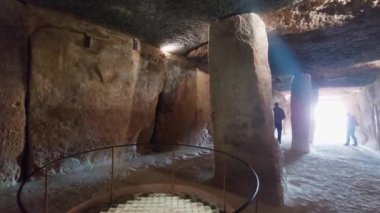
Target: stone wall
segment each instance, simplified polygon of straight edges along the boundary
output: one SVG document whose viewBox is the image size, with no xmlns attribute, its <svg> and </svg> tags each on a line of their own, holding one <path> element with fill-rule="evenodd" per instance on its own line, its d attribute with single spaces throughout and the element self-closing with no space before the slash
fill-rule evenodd
<svg viewBox="0 0 380 213">
<path fill-rule="evenodd" d="M 0 57 L 2 61 L 0 72 L 0 146 L 0 186 L 13 185 L 20 176 L 22 159 L 30 165 L 24 165 L 24 171 L 33 169 L 59 157 L 91 149 L 112 145 L 131 143 L 149 144 L 153 140 L 160 143 L 171 142 L 195 145 L 210 144 L 208 129 L 210 123 L 209 84 L 209 76 L 198 69 L 184 58 L 175 56 L 166 57 L 159 49 L 143 44 L 131 36 L 119 33 L 75 18 L 32 6 L 25 6 L 10 0 L 0 2 L 2 10 L 0 14 Z M 55 172 L 68 172 L 79 169 L 88 169 L 98 164 L 107 162 L 106 152 L 69 159 L 55 166 Z M 156 113 L 161 92 L 160 111 Z M 125 154 L 136 154 L 134 149 Z M 24 144 L 28 144 L 24 154 Z"/>
<path fill-rule="evenodd" d="M 46 10 L 15 4 L 11 2 L 4 3 L 4 7 L 10 14 L 1 14 L 0 21 L 2 29 L 0 43 L 2 63 L 1 93 L 2 99 L 0 105 L 2 114 L 0 121 L 4 134 L 0 135 L 1 145 L 0 173 L 2 186 L 14 184 L 19 177 L 21 160 L 23 156 L 30 169 L 62 156 L 109 145 L 128 143 L 148 143 L 152 137 L 158 98 L 163 86 L 165 57 L 160 50 L 140 43 L 132 37 Z M 95 162 L 104 163 L 104 157 L 97 155 L 70 159 L 56 166 L 58 172 L 68 172 L 74 169 L 85 169 L 93 167 Z M 27 62 L 27 42 L 29 38 L 30 58 Z M 22 155 L 24 140 L 28 146 L 27 152 Z M 28 77 L 26 63 L 30 64 L 30 72 Z M 26 125 L 29 134 L 23 133 Z M 26 100 L 25 94 L 27 90 L 29 95 Z M 23 108 L 28 105 L 27 111 Z M 31 83 L 26 86 L 27 81 Z"/>
<path fill-rule="evenodd" d="M 354 113 L 358 120 L 359 124 L 357 133 L 359 145 L 364 145 L 376 150 L 380 151 L 380 92 L 380 79 L 368 86 L 363 88 L 360 92 L 347 98 L 346 102 L 348 106 L 348 110 Z"/>
<path fill-rule="evenodd" d="M 91 36 L 91 47 L 84 47 L 84 34 L 65 30 L 46 28 L 34 33 L 31 38 L 31 73 L 29 115 L 29 141 L 34 162 L 39 166 L 45 163 L 68 153 L 74 153 L 86 150 L 127 142 L 128 130 L 131 114 L 134 92 L 138 74 L 139 53 L 132 49 L 132 39 L 123 40 L 111 39 L 103 40 Z"/>
<path fill-rule="evenodd" d="M 31 167 L 35 164 L 39 166 L 51 160 L 65 155 L 107 146 L 130 143 L 148 143 L 152 137 L 155 120 L 155 112 L 159 95 L 162 89 L 164 80 L 164 55 L 157 49 L 140 43 L 137 39 L 65 16 L 36 8 L 30 7 L 28 11 L 28 29 L 31 35 L 31 75 L 29 113 L 29 131 L 30 157 Z M 93 167 L 95 162 L 104 163 L 105 158 L 99 162 L 100 157 L 95 154 L 77 159 L 71 159 L 61 165 L 55 165 L 62 171 L 69 171 L 73 163 L 83 162 L 82 168 Z"/>
<path fill-rule="evenodd" d="M 156 111 L 160 93 L 162 92 L 165 78 L 165 72 L 168 72 L 165 68 L 166 61 L 164 60 L 164 56 L 158 49 L 150 48 L 146 45 L 142 45 L 140 57 L 140 62 L 139 73 L 135 89 L 131 115 L 131 121 L 129 127 L 129 141 L 134 143 L 145 144 L 150 143 L 153 136 L 153 134 L 157 112 Z"/>
<path fill-rule="evenodd" d="M 21 156 L 24 146 L 25 112 L 25 98 L 26 94 L 25 85 L 26 83 L 25 78 L 27 63 L 26 59 L 27 55 L 27 46 L 23 23 L 23 13 L 20 5 L 16 2 L 9 0 L 2 0 L 0 3 L 0 57 L 1 64 L 0 65 L 0 186 L 5 186 L 10 184 L 14 184 L 20 175 L 20 166 Z"/>
<path fill-rule="evenodd" d="M 179 57 L 171 56 L 167 59 L 165 81 L 164 88 L 160 97 L 158 108 L 157 120 L 155 136 L 155 142 L 160 143 L 177 143 L 202 146 L 203 145 L 207 146 L 213 143 L 209 134 L 210 116 L 210 103 L 209 80 L 209 75 L 198 69 L 191 63 Z"/>
</svg>

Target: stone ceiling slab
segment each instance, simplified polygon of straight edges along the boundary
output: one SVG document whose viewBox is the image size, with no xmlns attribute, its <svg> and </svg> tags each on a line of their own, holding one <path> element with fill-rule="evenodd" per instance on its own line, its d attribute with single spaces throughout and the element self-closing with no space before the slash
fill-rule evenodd
<svg viewBox="0 0 380 213">
<path fill-rule="evenodd" d="M 372 82 L 379 76 L 380 70 L 378 62 L 380 58 L 380 48 L 377 37 L 380 33 L 380 1 L 376 0 L 206 0 L 110 0 L 106 1 L 102 0 L 22 0 L 31 4 L 74 15 L 86 20 L 135 36 L 143 42 L 151 44 L 177 54 L 186 54 L 203 69 L 207 69 L 207 48 L 203 47 L 200 52 L 197 48 L 206 44 L 208 40 L 208 28 L 210 23 L 218 19 L 232 15 L 249 12 L 254 12 L 260 14 L 266 24 L 269 35 L 271 69 L 274 76 L 283 76 L 298 72 L 307 72 L 312 74 L 313 78 L 318 81 L 321 86 L 361 86 Z"/>
<path fill-rule="evenodd" d="M 183 53 L 192 48 L 208 40 L 208 27 L 209 23 L 217 19 L 234 14 L 249 12 L 261 12 L 280 7 L 292 1 L 293 0 L 186 0 L 114 0 L 59 0 L 23 0 L 28 3 L 64 12 L 70 13 L 93 22 L 131 34 L 143 41 L 158 46 L 162 46 L 166 44 L 177 44 L 178 47 L 172 51 L 179 53 Z"/>
</svg>

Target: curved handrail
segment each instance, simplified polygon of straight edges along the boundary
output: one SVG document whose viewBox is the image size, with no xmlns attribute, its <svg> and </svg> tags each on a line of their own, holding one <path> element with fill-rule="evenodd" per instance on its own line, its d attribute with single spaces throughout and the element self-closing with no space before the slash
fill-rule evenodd
<svg viewBox="0 0 380 213">
<path fill-rule="evenodd" d="M 126 144 L 110 146 L 89 150 L 73 154 L 67 155 L 57 159 L 53 160 L 46 164 L 41 167 L 39 167 L 29 174 L 25 180 L 23 180 L 17 192 L 17 204 L 21 211 L 26 213 L 28 212 L 23 205 L 21 198 L 21 193 L 24 186 L 30 179 L 32 177 L 36 174 L 49 166 L 54 164 L 65 159 L 77 156 L 84 154 L 102 150 L 112 149 L 116 148 L 125 147 L 150 146 L 176 146 L 189 147 L 206 150 L 216 152 L 230 157 L 238 161 L 244 165 L 249 169 L 253 176 L 256 180 L 256 188 L 251 194 L 248 200 L 240 207 L 233 212 L 237 213 L 245 209 L 249 205 L 251 201 L 253 201 L 257 194 L 259 189 L 259 178 L 257 174 L 254 170 L 248 163 L 237 157 L 233 155 L 226 152 L 210 148 L 191 145 L 184 144 L 170 143 L 165 143 L 163 144 Z"/>
</svg>

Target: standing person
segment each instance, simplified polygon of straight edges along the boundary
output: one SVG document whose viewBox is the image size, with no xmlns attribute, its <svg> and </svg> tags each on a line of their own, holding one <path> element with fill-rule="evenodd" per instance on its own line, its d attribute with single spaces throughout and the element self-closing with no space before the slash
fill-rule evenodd
<svg viewBox="0 0 380 213">
<path fill-rule="evenodd" d="M 282 120 L 286 119 L 285 118 L 285 114 L 284 110 L 280 107 L 279 108 L 279 104 L 277 102 L 273 105 L 276 106 L 273 108 L 274 116 L 274 122 L 275 132 L 277 128 L 277 139 L 280 144 L 281 144 L 282 125 Z"/>
<path fill-rule="evenodd" d="M 354 144 L 352 145 L 356 146 L 358 145 L 357 140 L 355 134 L 355 129 L 357 125 L 358 127 L 358 123 L 355 116 L 353 114 L 349 113 L 347 113 L 347 139 L 345 145 L 347 145 L 347 147 L 350 143 L 350 138 L 351 136 L 354 141 Z"/>
</svg>

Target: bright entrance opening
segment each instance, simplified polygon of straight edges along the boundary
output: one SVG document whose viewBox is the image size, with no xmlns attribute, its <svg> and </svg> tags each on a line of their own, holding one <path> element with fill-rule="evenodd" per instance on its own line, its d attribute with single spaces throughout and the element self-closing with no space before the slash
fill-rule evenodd
<svg viewBox="0 0 380 213">
<path fill-rule="evenodd" d="M 335 144 L 344 144 L 346 139 L 346 118 L 347 110 L 344 104 L 340 99 L 335 97 L 333 98 L 324 97 L 319 99 L 318 103 L 315 109 L 315 124 L 316 126 L 314 136 L 314 142 L 318 144 L 322 143 Z"/>
</svg>

